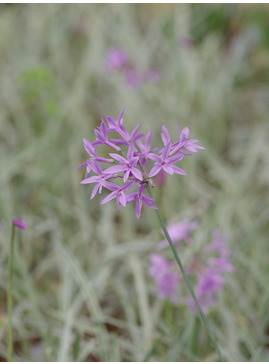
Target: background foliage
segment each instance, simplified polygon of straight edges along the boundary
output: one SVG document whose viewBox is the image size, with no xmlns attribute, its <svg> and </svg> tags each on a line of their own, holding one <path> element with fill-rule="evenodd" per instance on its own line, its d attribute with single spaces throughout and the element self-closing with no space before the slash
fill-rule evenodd
<svg viewBox="0 0 269 364">
<path fill-rule="evenodd" d="M 7 327 L 6 300 L 10 225 L 13 217 L 22 216 L 29 228 L 17 236 L 14 325 L 16 360 L 147 361 L 218 360 L 205 332 L 201 327 L 197 353 L 189 350 L 194 317 L 183 305 L 176 306 L 157 300 L 153 283 L 147 274 L 149 258 L 161 236 L 153 210 L 144 209 L 141 220 L 136 219 L 133 206 L 127 206 L 121 216 L 113 202 L 101 207 L 98 200 L 89 201 L 91 187 L 78 185 L 84 173 L 75 169 L 86 157 L 82 142 L 83 136 L 93 141 L 93 129 L 104 115 L 116 116 L 125 105 L 125 124 L 129 130 L 141 121 L 144 133 L 151 129 L 158 144 L 162 123 L 174 134 L 176 122 L 191 129 L 191 137 L 198 139 L 207 150 L 183 161 L 182 166 L 189 175 L 166 178 L 165 186 L 156 191 L 166 220 L 176 222 L 184 218 L 199 220 L 198 243 L 208 243 L 212 229 L 216 228 L 229 237 L 235 271 L 227 277 L 227 283 L 209 317 L 225 359 L 235 361 L 268 361 L 269 297 L 268 203 L 269 163 L 269 106 L 268 102 L 269 58 L 269 9 L 267 5 L 86 5 L 5 5 L 0 6 L 0 60 L 1 72 L 0 95 L 0 248 L 0 356 L 5 360 Z M 129 88 L 120 72 L 109 72 L 105 66 L 105 55 L 110 46 L 122 47 L 138 68 L 155 67 L 161 71 L 159 82 L 144 82 L 136 88 Z M 193 252 L 190 244 L 188 254 Z"/>
</svg>

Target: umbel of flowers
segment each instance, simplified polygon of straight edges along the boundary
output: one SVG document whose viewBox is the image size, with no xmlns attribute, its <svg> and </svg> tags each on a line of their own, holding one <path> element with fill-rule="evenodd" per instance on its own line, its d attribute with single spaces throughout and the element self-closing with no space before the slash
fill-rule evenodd
<svg viewBox="0 0 269 364">
<path fill-rule="evenodd" d="M 88 158 L 78 169 L 86 167 L 86 174 L 82 184 L 94 184 L 91 199 L 94 198 L 97 192 L 101 193 L 103 189 L 110 193 L 100 202 L 104 204 L 115 198 L 120 211 L 128 203 L 135 202 L 136 208 L 136 215 L 138 219 L 141 213 L 142 205 L 157 209 L 154 203 L 154 199 L 145 194 L 145 188 L 148 184 L 153 186 L 152 178 L 162 172 L 172 175 L 175 174 L 186 175 L 187 173 L 176 164 L 182 160 L 185 156 L 190 156 L 198 150 L 204 148 L 196 144 L 199 140 L 189 139 L 189 130 L 186 126 L 181 132 L 178 123 L 176 123 L 178 138 L 173 142 L 166 127 L 163 124 L 161 135 L 162 145 L 157 147 L 151 147 L 151 130 L 146 135 L 139 132 L 140 123 L 129 133 L 123 125 L 123 119 L 124 107 L 116 120 L 110 116 L 105 117 L 100 126 L 94 129 L 95 136 L 95 140 L 91 142 L 87 139 L 83 139 L 85 149 L 88 154 Z M 98 148 L 105 145 L 110 148 L 112 152 L 105 156 L 99 155 Z M 117 180 L 117 184 L 113 182 Z M 129 191 L 133 188 L 133 192 Z"/>
</svg>

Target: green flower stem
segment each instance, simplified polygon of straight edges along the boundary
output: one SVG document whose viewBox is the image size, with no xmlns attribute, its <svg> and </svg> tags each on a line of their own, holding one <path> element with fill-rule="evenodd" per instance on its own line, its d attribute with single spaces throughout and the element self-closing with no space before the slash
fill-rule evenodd
<svg viewBox="0 0 269 364">
<path fill-rule="evenodd" d="M 195 294 L 190 281 L 185 271 L 178 254 L 172 241 L 170 237 L 165 224 L 158 210 L 156 209 L 155 211 L 159 220 L 165 236 L 168 242 L 178 265 L 182 274 L 188 289 L 191 295 L 195 302 L 199 312 L 202 320 L 205 326 L 211 341 L 221 361 L 224 361 L 214 335 L 210 328 L 208 321 L 204 313 L 203 312 L 201 307 Z M 152 197 L 152 195 L 149 187 L 147 184 L 147 188 L 149 196 Z"/>
<path fill-rule="evenodd" d="M 194 319 L 194 323 L 193 325 L 191 341 L 190 345 L 190 349 L 191 353 L 195 355 L 197 354 L 198 342 L 200 327 L 200 321 L 198 317 L 196 316 Z"/>
<path fill-rule="evenodd" d="M 12 317 L 12 312 L 13 300 L 12 302 L 13 294 L 13 272 L 14 252 L 14 245 L 15 227 L 16 226 L 12 225 L 11 239 L 10 246 L 9 268 L 8 289 L 8 341 L 8 361 L 11 362 L 13 361 L 13 336 Z"/>
</svg>

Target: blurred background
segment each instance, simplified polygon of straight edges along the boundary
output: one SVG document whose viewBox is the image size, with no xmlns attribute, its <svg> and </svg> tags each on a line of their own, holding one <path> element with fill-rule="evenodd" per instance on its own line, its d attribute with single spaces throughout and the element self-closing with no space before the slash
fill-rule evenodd
<svg viewBox="0 0 269 364">
<path fill-rule="evenodd" d="M 99 125 L 102 117 L 109 115 L 116 117 L 125 106 L 124 123 L 128 131 L 140 122 L 142 132 L 153 131 L 153 145 L 159 146 L 162 123 L 175 136 L 177 120 L 181 129 L 188 125 L 191 137 L 207 148 L 180 163 L 188 176 L 168 176 L 164 184 L 153 191 L 167 222 L 177 222 L 187 218 L 200 224 L 195 236 L 201 244 L 209 243 L 211 231 L 217 229 L 228 238 L 233 257 L 234 272 L 227 275 L 225 284 L 208 316 L 224 356 L 227 361 L 269 361 L 269 251 L 268 247 L 269 121 L 269 7 L 265 5 L 174 5 L 168 4 L 120 5 L 23 5 L 1 4 L 0 9 L 0 171 L 0 354 L 2 362 L 6 359 L 7 329 L 6 300 L 11 219 L 20 215 L 28 225 L 27 231 L 17 231 L 14 282 L 14 331 L 15 361 L 187 361 L 192 360 L 213 361 L 218 359 L 204 329 L 200 329 L 197 353 L 191 352 L 189 344 L 195 315 L 179 302 L 177 306 L 157 298 L 153 280 L 148 276 L 149 258 L 160 240 L 160 230 L 153 210 L 144 207 L 140 220 L 136 219 L 133 205 L 127 206 L 121 215 L 113 202 L 100 206 L 101 197 L 90 200 L 92 186 L 78 184 L 84 177 L 84 171 L 76 169 L 87 157 L 81 139 L 94 140 L 93 128 Z M 193 254 L 191 243 L 186 254 Z"/>
</svg>

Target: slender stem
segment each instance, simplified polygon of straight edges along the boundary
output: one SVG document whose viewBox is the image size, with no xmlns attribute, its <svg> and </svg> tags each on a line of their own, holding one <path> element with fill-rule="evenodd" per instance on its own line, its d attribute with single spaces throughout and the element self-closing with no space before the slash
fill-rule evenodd
<svg viewBox="0 0 269 364">
<path fill-rule="evenodd" d="M 198 340 L 200 328 L 200 322 L 198 317 L 197 316 L 194 318 L 194 322 L 192 332 L 192 336 L 191 340 L 190 349 L 191 353 L 196 355 L 197 354 Z"/>
<path fill-rule="evenodd" d="M 12 294 L 13 286 L 13 271 L 14 251 L 14 245 L 15 227 L 16 226 L 12 225 L 11 239 L 10 246 L 9 268 L 8 291 L 8 361 L 11 362 L 13 361 L 13 337 L 12 316 L 12 309 L 13 303 L 12 299 L 13 293 Z"/>
<path fill-rule="evenodd" d="M 165 224 L 158 210 L 156 209 L 155 211 L 162 227 L 165 236 L 168 242 L 178 265 L 182 274 L 188 289 L 191 295 L 195 302 L 199 312 L 202 320 L 205 326 L 211 341 L 221 361 L 225 361 L 224 360 L 221 353 L 212 330 L 211 330 L 207 319 L 201 307 L 195 294 L 190 281 L 185 271 L 178 254 L 168 232 Z M 147 189 L 150 197 L 152 197 L 152 195 L 149 187 L 147 184 Z"/>
</svg>

